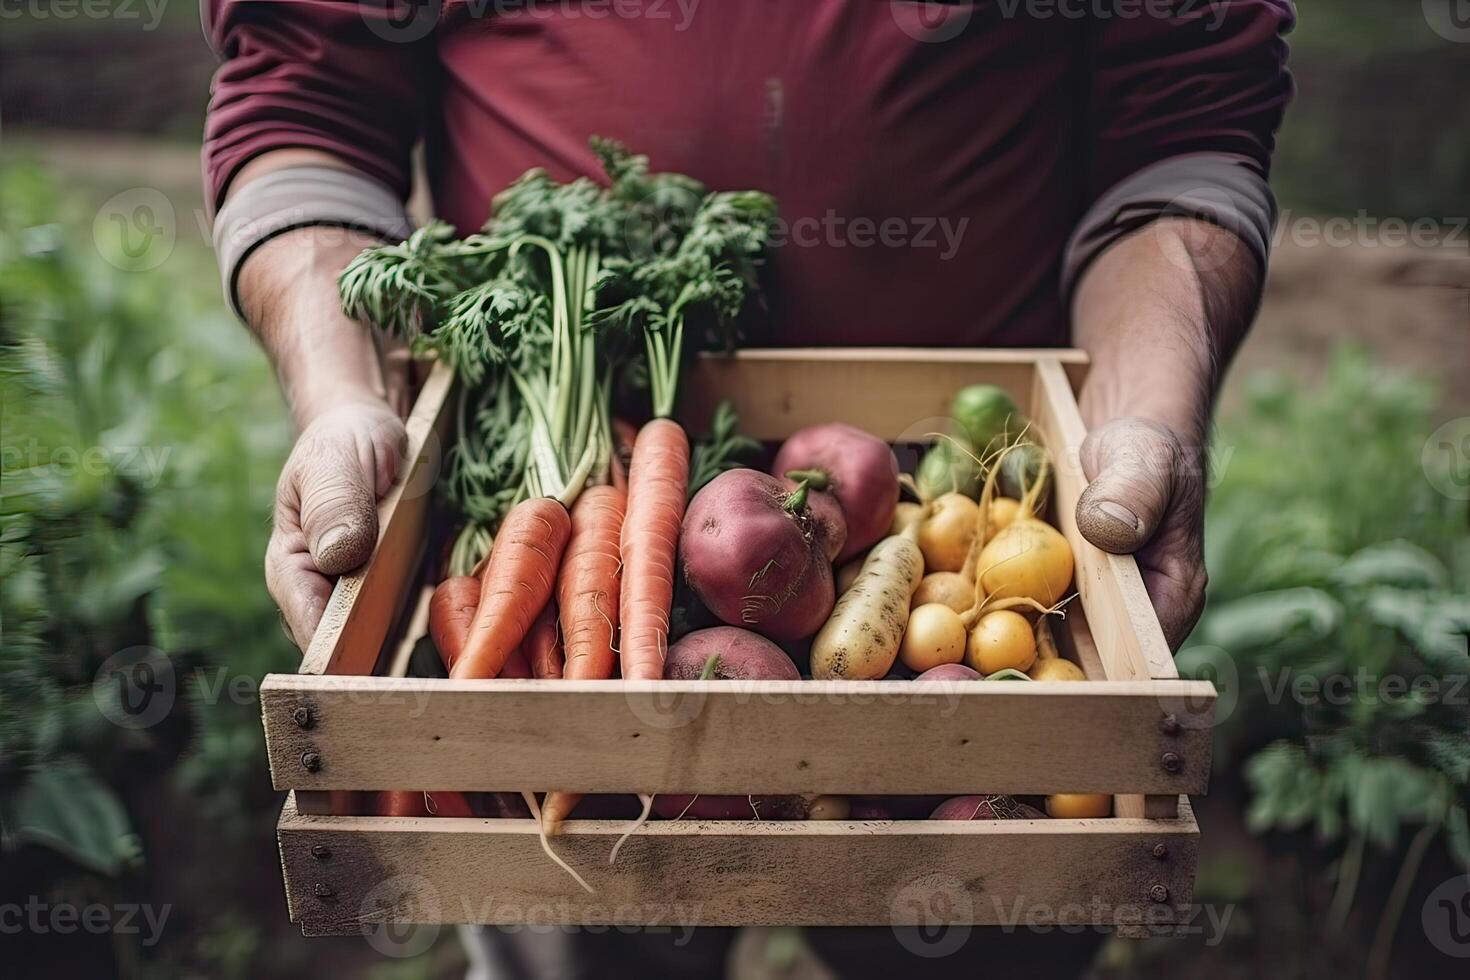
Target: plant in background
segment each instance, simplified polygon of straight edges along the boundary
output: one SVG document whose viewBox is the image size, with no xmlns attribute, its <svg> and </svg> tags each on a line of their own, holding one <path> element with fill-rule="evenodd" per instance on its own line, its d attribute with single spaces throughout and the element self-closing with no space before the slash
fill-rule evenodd
<svg viewBox="0 0 1470 980">
<path fill-rule="evenodd" d="M 1238 704 L 1217 733 L 1221 758 L 1246 756 L 1243 769 L 1250 791 L 1248 826 L 1257 833 L 1310 829 L 1324 845 L 1343 847 L 1326 926 L 1340 931 L 1353 907 L 1368 844 L 1391 856 L 1399 871 L 1381 909 L 1369 957 L 1370 972 L 1381 976 L 1387 969 L 1392 937 L 1421 862 L 1435 837 L 1442 834 L 1455 861 L 1470 869 L 1470 656 L 1466 656 L 1470 622 L 1470 531 L 1465 506 L 1434 491 L 1420 464 L 1432 395 L 1424 386 L 1376 371 L 1360 353 L 1343 350 L 1316 391 L 1264 379 L 1220 444 L 1234 450 L 1209 510 L 1208 560 L 1212 575 L 1208 610 L 1178 662 L 1185 675 L 1236 678 Z"/>
<path fill-rule="evenodd" d="M 56 901 L 166 902 L 175 908 L 160 946 L 146 953 L 115 936 L 110 953 L 129 974 L 253 976 L 289 962 L 289 944 L 269 943 L 271 925 L 249 906 L 254 872 L 247 862 L 216 860 L 205 903 L 155 857 L 162 846 L 184 864 L 196 856 L 270 847 L 275 802 L 266 771 L 253 683 L 269 670 L 291 670 L 296 655 L 280 631 L 259 571 L 274 480 L 289 437 L 268 367 L 242 330 L 222 318 L 208 250 L 181 246 L 163 268 L 145 275 L 122 273 L 73 241 L 69 228 L 90 228 L 79 196 L 60 197 L 39 170 L 13 165 L 0 170 L 0 405 L 4 453 L 0 484 L 0 821 L 9 885 L 22 866 L 49 884 Z M 142 671 L 118 677 L 110 668 L 131 665 Z"/>
</svg>

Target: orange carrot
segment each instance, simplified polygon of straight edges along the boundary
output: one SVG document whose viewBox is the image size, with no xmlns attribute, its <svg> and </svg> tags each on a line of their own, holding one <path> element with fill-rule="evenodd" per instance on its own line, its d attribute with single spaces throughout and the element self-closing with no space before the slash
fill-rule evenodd
<svg viewBox="0 0 1470 980">
<path fill-rule="evenodd" d="M 431 597 L 428 622 L 430 635 L 446 668 L 452 671 L 463 651 L 468 633 L 480 600 L 481 583 L 473 576 L 456 576 L 444 580 L 436 588 Z"/>
<path fill-rule="evenodd" d="M 648 422 L 638 434 L 630 466 L 627 514 L 620 534 L 624 573 L 620 604 L 622 676 L 626 679 L 661 679 L 667 646 L 674 581 L 677 542 L 685 509 L 690 453 L 688 438 L 681 426 L 669 419 L 658 418 Z"/>
<path fill-rule="evenodd" d="M 570 518 L 565 507 L 553 498 L 532 498 L 518 504 L 504 517 L 482 578 L 480 602 L 462 655 L 450 672 L 455 679 L 497 677 L 515 649 L 523 642 L 533 622 L 551 596 L 557 572 L 570 534 Z"/>
<path fill-rule="evenodd" d="M 563 649 L 558 627 L 558 607 L 554 601 L 547 603 L 533 624 L 522 648 L 528 661 L 528 675 L 538 679 L 563 677 Z M 569 551 L 575 544 L 575 516 L 573 516 L 573 536 Z M 501 676 L 508 676 L 503 670 Z"/>
<path fill-rule="evenodd" d="M 622 568 L 621 537 L 626 501 L 624 494 L 611 486 L 594 486 L 583 492 L 571 511 L 572 535 L 557 583 L 561 628 L 565 649 L 565 676 L 569 679 L 606 679 L 612 677 L 616 664 L 613 645 L 619 618 L 620 585 Z"/>
<path fill-rule="evenodd" d="M 381 816 L 410 817 L 438 816 L 449 817 L 468 817 L 474 815 L 464 795 L 457 792 L 439 792 L 405 791 L 383 791 L 377 794 L 375 812 Z"/>
<path fill-rule="evenodd" d="M 569 679 L 609 679 L 617 666 L 613 646 L 618 621 L 622 562 L 620 546 L 626 501 L 624 494 L 613 486 L 595 486 L 582 492 L 572 511 L 572 535 L 558 580 L 557 589 L 565 647 L 565 676 Z M 549 791 L 542 805 L 542 825 L 553 833 L 582 797 L 577 794 Z"/>
</svg>

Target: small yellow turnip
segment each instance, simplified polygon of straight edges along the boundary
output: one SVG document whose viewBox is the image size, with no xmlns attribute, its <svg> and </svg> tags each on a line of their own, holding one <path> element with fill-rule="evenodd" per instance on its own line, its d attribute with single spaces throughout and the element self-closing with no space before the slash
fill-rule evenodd
<svg viewBox="0 0 1470 980">
<path fill-rule="evenodd" d="M 924 558 L 926 572 L 945 571 L 958 572 L 963 568 L 977 529 L 978 506 L 974 500 L 960 493 L 947 493 L 934 500 L 932 513 L 920 524 L 918 542 Z"/>
<path fill-rule="evenodd" d="M 1112 797 L 1106 794 L 1054 794 L 1046 798 L 1046 811 L 1050 817 L 1060 819 L 1106 817 L 1112 813 Z"/>
<path fill-rule="evenodd" d="M 1027 671 L 1029 677 L 1036 681 L 1081 681 L 1086 680 L 1085 674 L 1076 664 L 1069 660 L 1053 658 L 1051 659 L 1038 659 L 1034 665 Z"/>
<path fill-rule="evenodd" d="M 911 601 L 913 607 L 933 603 L 939 603 L 947 606 L 958 613 L 968 610 L 975 604 L 975 586 L 972 580 L 957 572 L 942 571 L 927 574 L 921 582 Z"/>
<path fill-rule="evenodd" d="M 851 807 L 847 797 L 832 795 L 822 795 L 811 799 L 808 805 L 807 820 L 847 820 L 850 815 Z"/>
<path fill-rule="evenodd" d="M 987 534 L 987 541 L 1011 524 L 1019 513 L 1021 505 L 1019 501 L 1012 498 L 997 496 L 991 500 L 988 507 Z"/>
<path fill-rule="evenodd" d="M 1026 596 L 1045 607 L 1054 606 L 1067 590 L 1073 575 L 1074 559 L 1066 539 L 1052 526 L 1038 519 L 1018 516 L 1010 525 L 996 534 L 980 551 L 977 564 L 979 581 L 988 598 L 993 600 Z"/>
<path fill-rule="evenodd" d="M 997 610 L 982 615 L 970 633 L 964 655 L 964 663 L 985 676 L 1008 668 L 1024 672 L 1033 666 L 1036 658 L 1036 644 L 1032 625 L 1019 613 L 1009 610 Z"/>
<path fill-rule="evenodd" d="M 906 667 L 920 673 L 939 665 L 959 663 L 965 654 L 966 640 L 965 627 L 958 614 L 946 604 L 930 603 L 912 609 L 900 648 L 899 658 Z"/>
</svg>

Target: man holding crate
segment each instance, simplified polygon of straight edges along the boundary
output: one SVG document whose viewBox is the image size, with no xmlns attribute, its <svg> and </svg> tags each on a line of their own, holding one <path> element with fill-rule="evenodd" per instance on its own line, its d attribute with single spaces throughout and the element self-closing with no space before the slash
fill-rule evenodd
<svg viewBox="0 0 1470 980">
<path fill-rule="evenodd" d="M 751 340 L 784 345 L 1079 346 L 1093 363 L 1079 403 L 1091 433 L 1080 453 L 1090 484 L 1078 523 L 1099 548 L 1135 554 L 1171 646 L 1184 640 L 1203 606 L 1204 445 L 1218 382 L 1258 305 L 1276 205 L 1266 182 L 1274 133 L 1292 91 L 1281 36 L 1295 20 L 1291 0 L 983 0 L 949 3 L 819 0 L 783 3 L 724 0 L 205 1 L 205 29 L 222 60 L 210 104 L 203 161 L 226 294 L 273 359 L 301 434 L 280 481 L 266 580 L 295 642 L 309 643 L 336 576 L 364 562 L 376 537 L 376 501 L 392 484 L 404 431 L 409 365 L 340 311 L 335 276 L 362 247 L 407 235 L 412 148 L 423 139 L 435 212 L 465 233 L 480 225 L 496 192 L 533 165 L 560 179 L 598 171 L 586 137 L 602 133 L 649 155 L 655 168 L 692 174 L 712 187 L 754 187 L 774 194 L 783 216 L 771 257 L 771 336 Z"/>
</svg>

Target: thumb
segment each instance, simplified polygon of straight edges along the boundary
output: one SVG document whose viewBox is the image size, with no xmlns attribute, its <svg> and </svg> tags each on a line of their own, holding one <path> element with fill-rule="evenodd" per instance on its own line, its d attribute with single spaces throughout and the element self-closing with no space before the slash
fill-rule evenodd
<svg viewBox="0 0 1470 980">
<path fill-rule="evenodd" d="M 1117 554 L 1134 553 L 1154 536 L 1169 506 L 1182 451 L 1175 435 L 1165 426 L 1147 419 L 1129 417 L 1116 419 L 1089 433 L 1080 452 L 1084 473 L 1091 481 L 1078 500 L 1076 515 L 1078 528 L 1086 539 L 1102 550 Z"/>
<path fill-rule="evenodd" d="M 361 565 L 370 557 L 378 536 L 377 499 L 392 484 L 402 437 L 402 424 L 393 416 L 382 419 L 359 419 L 344 432 L 328 430 L 308 443 L 309 449 L 299 457 L 296 479 L 301 527 L 307 548 L 317 569 L 325 575 L 340 575 Z"/>
</svg>

